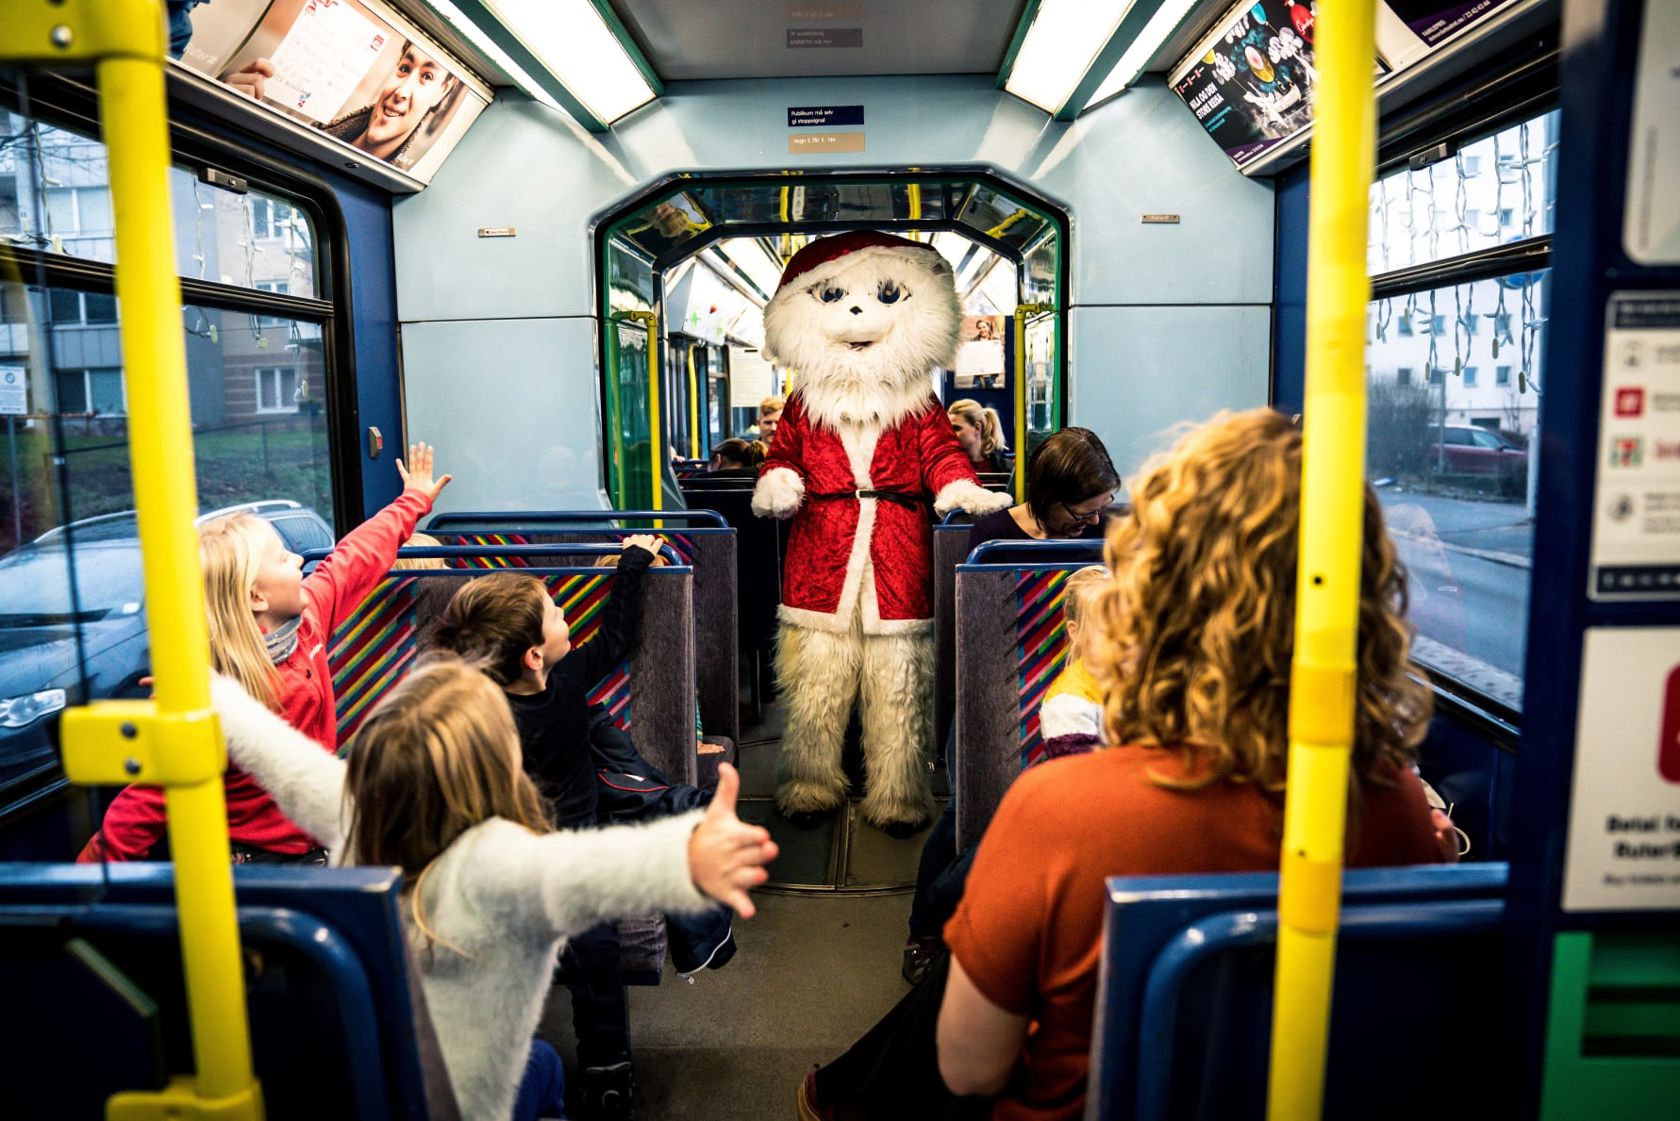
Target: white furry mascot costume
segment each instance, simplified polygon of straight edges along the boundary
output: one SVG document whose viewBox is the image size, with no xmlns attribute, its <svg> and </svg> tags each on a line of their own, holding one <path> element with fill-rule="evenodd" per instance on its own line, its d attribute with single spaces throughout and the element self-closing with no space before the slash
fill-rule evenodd
<svg viewBox="0 0 1680 1121">
<path fill-rule="evenodd" d="M 763 517 L 794 518 L 784 570 L 777 672 L 788 711 L 776 797 L 781 813 L 797 820 L 837 809 L 847 796 L 841 746 L 854 700 L 859 700 L 868 789 L 860 808 L 867 821 L 898 836 L 909 835 L 932 815 L 930 772 L 932 722 L 931 515 L 959 507 L 978 515 L 1009 505 L 1010 497 L 982 489 L 932 388 L 931 368 L 954 364 L 961 317 L 950 265 L 929 245 L 875 232 L 851 232 L 814 241 L 791 259 L 764 314 L 767 357 L 794 370 L 795 383 L 754 492 L 753 511 Z"/>
</svg>

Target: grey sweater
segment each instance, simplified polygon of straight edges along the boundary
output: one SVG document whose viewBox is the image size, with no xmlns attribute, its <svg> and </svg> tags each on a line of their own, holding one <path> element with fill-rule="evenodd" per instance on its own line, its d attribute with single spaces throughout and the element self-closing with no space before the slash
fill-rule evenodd
<svg viewBox="0 0 1680 1121">
<path fill-rule="evenodd" d="M 711 902 L 692 885 L 686 841 L 702 816 L 696 812 L 645 825 L 540 835 L 496 817 L 464 832 L 436 861 L 426 880 L 422 900 L 429 926 L 444 940 L 466 951 L 466 957 L 439 944 L 428 952 L 406 904 L 402 910 L 451 1083 L 464 1117 L 472 1121 L 505 1121 L 510 1112 L 564 938 L 605 920 L 639 913 L 699 911 Z M 211 688 L 233 762 L 253 776 L 287 816 L 331 851 L 335 865 L 355 862 L 344 841 L 352 803 L 344 791 L 345 764 L 294 729 L 227 679 L 217 678 Z"/>
</svg>

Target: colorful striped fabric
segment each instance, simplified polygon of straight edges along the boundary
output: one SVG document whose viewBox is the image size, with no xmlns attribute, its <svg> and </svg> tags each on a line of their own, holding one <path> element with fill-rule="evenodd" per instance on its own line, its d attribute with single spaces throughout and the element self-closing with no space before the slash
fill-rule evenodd
<svg viewBox="0 0 1680 1121">
<path fill-rule="evenodd" d="M 1016 578 L 1016 642 L 1021 763 L 1023 768 L 1037 761 L 1045 751 L 1039 724 L 1039 709 L 1047 690 L 1065 666 L 1067 648 L 1063 610 L 1066 583 L 1071 569 L 1021 572 Z"/>
<path fill-rule="evenodd" d="M 416 604 L 423 587 L 421 576 L 387 577 L 330 637 L 328 656 L 335 696 L 340 749 L 344 749 L 372 706 L 403 676 L 418 654 L 416 638 L 423 622 L 416 618 Z M 615 574 L 607 570 L 547 576 L 543 582 L 567 618 L 574 647 L 593 638 L 600 629 Z M 628 728 L 629 712 L 628 661 L 597 689 L 614 710 L 615 723 Z M 460 577 L 431 579 L 449 579 L 451 588 L 459 586 Z"/>
<path fill-rule="evenodd" d="M 416 656 L 415 602 L 419 582 L 416 577 L 387 577 L 330 637 L 328 655 L 334 692 L 341 753 L 371 707 L 403 674 Z"/>
<path fill-rule="evenodd" d="M 588 695 L 587 701 L 591 706 L 600 705 L 605 707 L 613 724 L 622 730 L 629 731 L 631 726 L 631 713 L 630 662 L 626 660 L 595 687 Z"/>
<path fill-rule="evenodd" d="M 520 545 L 542 544 L 587 543 L 569 536 L 563 539 L 539 533 L 534 537 L 520 534 L 456 534 L 444 544 L 467 546 Z M 528 557 L 466 557 L 451 559 L 451 564 L 460 567 L 529 567 Z M 693 565 L 694 546 L 691 538 L 685 535 L 660 531 L 658 535 L 668 544 L 682 565 Z M 621 540 L 632 533 L 645 532 L 638 530 L 602 530 L 599 534 L 599 543 Z"/>
</svg>

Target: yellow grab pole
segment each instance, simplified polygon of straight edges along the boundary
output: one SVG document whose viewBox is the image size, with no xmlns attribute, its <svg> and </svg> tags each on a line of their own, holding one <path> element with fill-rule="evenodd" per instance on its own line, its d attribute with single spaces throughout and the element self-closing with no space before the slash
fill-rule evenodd
<svg viewBox="0 0 1680 1121">
<path fill-rule="evenodd" d="M 1354 732 L 1366 421 L 1364 343 L 1369 284 L 1366 269 L 1369 190 L 1374 166 L 1373 0 L 1341 0 L 1321 6 L 1314 47 L 1319 75 L 1312 146 L 1303 467 L 1295 639 L 1289 716 L 1290 744 L 1280 883 L 1278 940 L 1268 1107 L 1268 1121 L 1306 1121 L 1320 1117 L 1338 922 L 1350 756 Z"/>
<path fill-rule="evenodd" d="M 690 406 L 690 442 L 691 458 L 698 459 L 701 451 L 700 422 L 699 381 L 694 359 L 695 350 L 702 344 L 697 342 L 690 344 L 687 353 L 687 370 Z"/>
<path fill-rule="evenodd" d="M 1025 474 L 1027 455 L 1027 382 L 1028 378 L 1025 340 L 1026 320 L 1052 310 L 1054 305 L 1039 303 L 1018 304 L 1014 312 L 1014 370 L 1015 376 L 1014 393 L 1015 415 L 1014 433 L 1015 463 L 1013 475 L 1013 492 L 1017 502 L 1025 501 Z"/>
<path fill-rule="evenodd" d="M 108 1101 L 107 1117 L 115 1121 L 144 1118 L 260 1118 L 263 1108 L 252 1070 L 222 784 L 226 753 L 208 693 L 209 651 L 196 532 L 197 495 L 168 177 L 170 156 L 164 76 L 164 10 L 160 0 L 27 0 L 12 7 L 0 36 L 0 60 L 95 61 L 115 223 L 117 294 L 122 312 L 122 350 L 127 381 L 130 453 L 150 631 L 155 698 L 148 701 L 105 701 L 66 712 L 62 726 L 66 775 L 77 783 L 143 782 L 164 787 L 196 1074 L 162 1089 L 119 1092 Z"/>
</svg>

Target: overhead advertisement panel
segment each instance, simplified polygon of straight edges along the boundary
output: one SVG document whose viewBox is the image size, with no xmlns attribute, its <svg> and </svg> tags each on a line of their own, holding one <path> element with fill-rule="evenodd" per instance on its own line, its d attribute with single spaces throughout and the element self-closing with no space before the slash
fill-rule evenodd
<svg viewBox="0 0 1680 1121">
<path fill-rule="evenodd" d="M 171 26 L 171 51 L 179 65 L 214 80 L 273 111 L 318 131 L 323 140 L 337 140 L 362 155 L 426 183 L 491 99 L 492 90 L 378 0 L 219 0 L 190 6 Z"/>
<path fill-rule="evenodd" d="M 1316 17 L 1311 5 L 1287 0 L 1244 0 L 1216 23 L 1215 28 L 1169 76 L 1170 85 L 1237 167 L 1248 163 L 1310 124 L 1317 77 L 1312 45 Z"/>
</svg>

